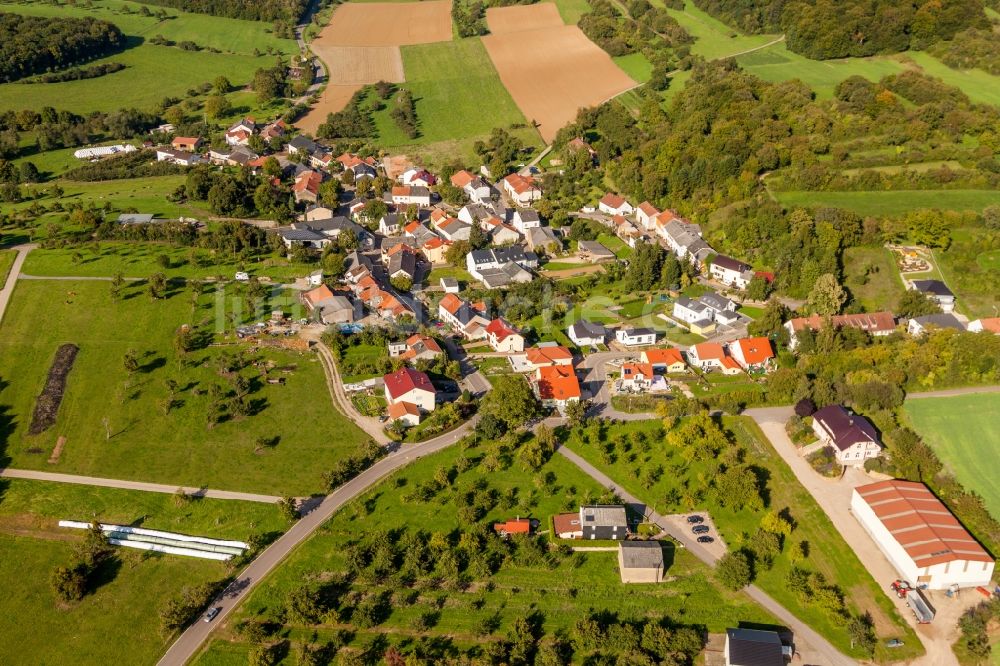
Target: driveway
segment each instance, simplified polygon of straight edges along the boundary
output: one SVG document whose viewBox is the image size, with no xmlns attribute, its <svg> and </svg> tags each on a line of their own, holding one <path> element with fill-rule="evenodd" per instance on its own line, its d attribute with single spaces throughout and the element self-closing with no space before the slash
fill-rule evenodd
<svg viewBox="0 0 1000 666">
<path fill-rule="evenodd" d="M 853 488 L 876 481 L 862 470 L 850 467 L 841 479 L 831 480 L 816 473 L 798 451 L 785 431 L 784 424 L 793 412 L 791 406 L 745 410 L 744 414 L 755 420 L 780 456 L 784 459 L 800 482 L 811 494 L 830 519 L 838 531 L 906 621 L 914 627 L 926 651 L 926 656 L 909 662 L 914 666 L 944 666 L 958 663 L 949 646 L 958 638 L 957 621 L 963 611 L 978 602 L 974 591 L 966 590 L 958 599 L 948 599 L 943 592 L 929 592 L 929 600 L 938 612 L 933 624 L 917 625 L 911 610 L 889 590 L 888 585 L 900 576 L 849 510 Z"/>
</svg>

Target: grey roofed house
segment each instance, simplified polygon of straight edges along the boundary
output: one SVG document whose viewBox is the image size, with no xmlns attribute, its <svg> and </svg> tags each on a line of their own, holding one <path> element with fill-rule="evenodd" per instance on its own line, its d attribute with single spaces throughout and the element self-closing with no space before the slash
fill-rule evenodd
<svg viewBox="0 0 1000 666">
<path fill-rule="evenodd" d="M 252 160 L 257 159 L 258 155 L 249 149 L 243 146 L 237 146 L 228 155 L 227 160 L 232 163 L 244 166 Z"/>
<path fill-rule="evenodd" d="M 383 253 L 396 246 L 402 244 L 415 249 L 417 248 L 417 242 L 414 238 L 407 236 L 390 236 L 390 237 L 381 238 L 380 249 Z"/>
<path fill-rule="evenodd" d="M 625 539 L 628 533 L 627 517 L 625 507 L 621 505 L 586 505 L 580 507 L 580 522 L 584 539 Z"/>
<path fill-rule="evenodd" d="M 620 541 L 619 546 L 618 558 L 621 580 L 625 583 L 654 583 L 662 581 L 665 566 L 662 547 L 658 541 Z"/>
<path fill-rule="evenodd" d="M 509 262 L 496 269 L 485 269 L 480 272 L 483 284 L 490 289 L 503 287 L 510 284 L 519 283 L 530 282 L 533 278 L 532 274 L 514 262 Z"/>
<path fill-rule="evenodd" d="M 151 223 L 156 216 L 152 214 L 122 214 L 117 217 L 117 222 L 124 225 L 135 224 L 144 224 Z"/>
<path fill-rule="evenodd" d="M 286 242 L 311 242 L 328 240 L 326 236 L 309 228 L 290 228 L 277 230 L 279 234 Z"/>
<path fill-rule="evenodd" d="M 598 241 L 592 241 L 580 240 L 578 243 L 578 253 L 585 254 L 590 256 L 592 261 L 597 262 L 616 259 L 616 255 L 613 252 Z"/>
<path fill-rule="evenodd" d="M 311 139 L 301 134 L 293 138 L 288 144 L 289 148 L 294 152 L 304 152 L 310 154 L 319 150 L 321 150 L 321 146 Z"/>
<path fill-rule="evenodd" d="M 335 295 L 316 304 L 321 321 L 328 324 L 333 323 L 351 323 L 360 317 L 359 308 L 345 296 L 341 295 Z"/>
<path fill-rule="evenodd" d="M 702 295 L 697 301 L 716 312 L 731 311 L 735 311 L 737 305 L 733 301 L 722 296 L 714 292 L 709 291 Z"/>
<path fill-rule="evenodd" d="M 518 217 L 522 223 L 530 223 L 541 222 L 541 218 L 537 211 L 531 208 L 523 208 L 525 209 L 520 209 L 514 212 L 513 215 Z"/>
<path fill-rule="evenodd" d="M 306 222 L 296 222 L 291 225 L 294 228 L 307 228 L 331 236 L 335 236 L 344 231 L 352 231 L 357 238 L 368 232 L 365 229 L 345 216 L 335 216 L 329 218 L 317 219 Z"/>
<path fill-rule="evenodd" d="M 954 296 L 953 292 L 941 280 L 913 280 L 911 283 L 913 289 L 922 293 L 937 296 Z"/>
<path fill-rule="evenodd" d="M 547 227 L 536 227 L 528 230 L 527 234 L 529 245 L 532 249 L 540 247 L 545 248 L 551 244 L 555 244 L 561 247 L 561 242 L 551 228 Z"/>
<path fill-rule="evenodd" d="M 713 259 L 713 264 L 725 269 L 737 272 L 742 273 L 751 267 L 742 262 L 728 256 L 719 254 Z"/>
<path fill-rule="evenodd" d="M 405 251 L 399 251 L 392 255 L 389 259 L 387 271 L 390 277 L 394 277 L 401 272 L 407 277 L 411 279 L 415 277 L 417 269 L 417 262 L 415 253 Z"/>
<path fill-rule="evenodd" d="M 829 434 L 831 443 L 841 451 L 845 451 L 855 444 L 861 442 L 878 442 L 878 435 L 873 425 L 864 417 L 849 413 L 842 405 L 829 405 L 819 410 L 813 414 L 813 420 L 820 425 L 825 432 Z"/>
<path fill-rule="evenodd" d="M 375 263 L 368 255 L 358 252 L 356 249 L 346 256 L 344 262 L 344 270 L 347 272 L 358 267 L 362 267 L 370 271 L 374 268 Z"/>
<path fill-rule="evenodd" d="M 781 641 L 777 632 L 737 628 L 728 628 L 726 632 L 725 658 L 727 666 L 784 666 L 785 662 Z"/>
<path fill-rule="evenodd" d="M 456 293 L 459 291 L 460 287 L 459 281 L 455 278 L 451 277 L 441 277 L 440 284 L 443 290 L 447 293 Z"/>
<path fill-rule="evenodd" d="M 493 250 L 498 262 L 513 262 L 524 268 L 537 268 L 538 264 L 538 256 L 533 252 L 524 250 L 523 246 L 517 245 L 513 245 L 509 247 Z"/>
<path fill-rule="evenodd" d="M 601 324 L 581 319 L 573 323 L 570 327 L 570 335 L 574 341 L 599 338 L 603 341 L 607 340 L 608 335 L 606 327 Z"/>
<path fill-rule="evenodd" d="M 921 332 L 929 327 L 940 328 L 947 328 L 962 331 L 966 330 L 965 326 L 952 313 L 941 313 L 922 316 L 911 319 L 908 328 L 911 334 Z"/>
<path fill-rule="evenodd" d="M 681 296 L 676 299 L 675 303 L 681 307 L 699 314 L 705 313 L 709 308 L 709 306 L 701 301 L 697 301 L 685 296 Z"/>
</svg>

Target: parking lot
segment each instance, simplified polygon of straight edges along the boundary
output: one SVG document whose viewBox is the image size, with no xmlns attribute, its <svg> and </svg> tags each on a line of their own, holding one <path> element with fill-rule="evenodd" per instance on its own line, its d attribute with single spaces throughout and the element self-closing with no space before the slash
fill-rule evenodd
<svg viewBox="0 0 1000 666">
<path fill-rule="evenodd" d="M 708 553 L 713 559 L 718 560 L 727 552 L 727 548 L 708 512 L 693 512 L 681 514 L 671 514 L 664 517 L 668 524 L 663 526 L 673 533 L 681 533 L 687 536 L 690 542 L 694 542 L 694 547 L 699 548 Z M 697 543 L 697 537 L 702 535 L 694 534 L 692 530 L 696 525 L 687 522 L 688 517 L 693 515 L 700 516 L 703 520 L 702 524 L 710 529 L 704 534 L 713 538 L 713 543 Z M 688 543 L 683 544 L 688 548 Z"/>
</svg>

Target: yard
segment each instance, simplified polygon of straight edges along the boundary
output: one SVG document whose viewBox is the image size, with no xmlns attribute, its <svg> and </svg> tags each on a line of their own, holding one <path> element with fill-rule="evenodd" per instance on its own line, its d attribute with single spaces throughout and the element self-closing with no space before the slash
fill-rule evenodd
<svg viewBox="0 0 1000 666">
<path fill-rule="evenodd" d="M 70 564 L 73 546 L 81 533 L 56 527 L 58 519 L 94 519 L 204 536 L 245 540 L 254 535 L 283 531 L 287 526 L 274 505 L 206 499 L 178 503 L 171 495 L 10 479 L 6 485 L 0 509 L 0 574 L 5 582 L 0 628 L 0 661 L 6 664 L 37 664 L 40 660 L 53 663 L 79 663 L 82 654 L 91 663 L 121 661 L 123 644 L 128 646 L 129 661 L 151 663 L 161 655 L 172 638 L 161 633 L 159 613 L 164 604 L 185 586 L 219 580 L 228 574 L 224 563 L 177 556 L 151 554 L 123 548 L 116 551 L 122 564 L 108 581 L 80 601 L 67 605 L 56 600 L 49 581 L 54 568 Z"/>
<path fill-rule="evenodd" d="M 867 311 L 876 311 L 885 310 L 894 311 L 905 290 L 891 251 L 883 247 L 867 247 L 858 246 L 845 249 L 843 257 L 845 280 L 845 285 L 854 299 L 861 303 Z"/>
<path fill-rule="evenodd" d="M 129 38 L 130 49 L 90 63 L 117 62 L 126 65 L 126 69 L 94 79 L 42 84 L 0 84 L 0 110 L 38 109 L 48 106 L 83 114 L 95 111 L 113 111 L 125 106 L 151 111 L 165 96 L 186 97 L 187 91 L 224 74 L 236 85 L 247 84 L 256 69 L 273 65 L 273 57 L 266 54 L 268 50 L 287 54 L 297 51 L 294 41 L 273 37 L 266 23 L 231 19 L 167 9 L 170 20 L 162 21 L 153 16 L 143 16 L 134 10 L 135 4 L 116 0 L 103 0 L 88 7 L 82 4 L 68 5 L 1 3 L 0 11 L 46 16 L 92 17 L 107 20 L 119 26 Z M 183 50 L 177 47 L 154 45 L 147 41 L 158 34 L 174 42 L 190 41 L 203 48 L 210 47 L 222 52 Z M 127 105 L 123 103 L 122 90 L 128 90 Z"/>
<path fill-rule="evenodd" d="M 538 565 L 505 563 L 486 585 L 476 584 L 464 591 L 422 589 L 413 605 L 393 604 L 386 621 L 368 630 L 350 627 L 355 634 L 352 645 L 368 645 L 377 634 L 396 645 L 424 635 L 464 646 L 480 644 L 492 635 L 506 635 L 515 618 L 536 612 L 545 633 L 568 632 L 587 609 L 618 614 L 622 620 L 664 615 L 686 624 L 702 625 L 715 632 L 742 621 L 768 623 L 773 619 L 742 596 L 720 590 L 709 580 L 705 566 L 680 549 L 666 572 L 671 581 L 660 585 L 634 585 L 625 590 L 619 581 L 615 552 L 578 553 L 551 569 Z M 512 466 L 489 473 L 479 464 L 485 452 L 480 447 L 464 451 L 456 447 L 415 462 L 350 504 L 297 550 L 286 563 L 250 595 L 231 626 L 240 618 L 272 617 L 283 608 L 286 595 L 304 580 L 346 570 L 350 544 L 373 529 L 445 534 L 470 527 L 458 519 L 455 495 L 477 483 L 487 483 L 504 498 L 483 520 L 486 524 L 520 515 L 536 518 L 546 525 L 551 514 L 576 509 L 580 502 L 594 501 L 603 490 L 561 456 L 555 455 L 537 472 L 525 472 L 515 456 Z M 448 487 L 429 502 L 403 498 L 419 487 L 468 456 L 473 466 L 455 476 Z M 235 637 L 229 632 L 213 643 L 196 664 L 233 663 L 233 654 L 246 654 L 246 646 L 227 642 Z M 485 635 L 476 627 L 496 613 L 500 626 Z M 433 626 L 422 630 L 414 629 L 420 616 L 436 610 Z M 325 624 L 317 629 L 320 642 L 333 636 L 335 625 Z M 291 633 L 293 640 L 303 640 L 312 630 L 296 626 Z M 380 590 L 383 585 L 358 582 L 354 587 L 370 591 Z M 371 524 L 373 516 L 378 516 L 377 528 Z"/>
<path fill-rule="evenodd" d="M 686 460 L 677 452 L 661 444 L 662 426 L 658 420 L 619 425 L 600 436 L 591 428 L 587 444 L 574 432 L 567 445 L 661 514 L 684 510 L 669 497 L 677 490 L 680 503 L 686 507 L 709 511 L 729 548 L 738 547 L 750 537 L 764 512 L 720 506 L 712 490 L 700 496 L 696 488 L 717 474 L 717 460 Z M 789 541 L 807 541 L 809 557 L 798 566 L 822 573 L 830 583 L 838 584 L 845 594 L 847 605 L 856 612 L 872 612 L 881 640 L 900 636 L 907 645 L 919 650 L 919 642 L 818 506 L 752 422 L 745 417 L 724 417 L 723 426 L 732 441 L 745 448 L 749 460 L 759 468 L 758 477 L 764 479 L 770 510 L 787 511 L 795 527 Z M 775 559 L 772 569 L 758 572 L 756 584 L 847 654 L 854 654 L 844 628 L 814 606 L 804 604 L 788 588 L 786 577 L 792 566 L 787 546 Z M 909 656 L 895 653 L 892 658 L 899 659 Z"/>
<path fill-rule="evenodd" d="M 11 409 L 15 424 L 6 448 L 13 466 L 89 475 L 278 494 L 306 495 L 323 490 L 321 474 L 363 441 L 363 434 L 332 407 L 320 362 L 311 353 L 268 350 L 250 356 L 271 363 L 284 384 L 267 384 L 252 364 L 239 373 L 247 379 L 246 416 L 234 416 L 227 406 L 215 424 L 208 418 L 220 404 L 231 405 L 234 377 L 220 375 L 220 356 L 242 350 L 243 346 L 204 348 L 202 342 L 181 361 L 174 347 L 175 332 L 184 323 L 195 325 L 198 336 L 212 338 L 232 315 L 240 322 L 240 297 L 218 299 L 208 291 L 192 306 L 190 292 L 174 290 L 163 300 L 151 301 L 143 283 L 129 283 L 120 302 L 112 301 L 107 283 L 24 281 L 17 287 L 0 331 L 0 376 L 8 383 L 0 397 Z M 55 425 L 39 435 L 28 435 L 28 425 L 57 347 L 70 342 L 80 346 Z M 57 464 L 46 463 L 58 436 L 68 437 Z M 137 368 L 128 373 L 123 359 L 133 350 Z"/>
<path fill-rule="evenodd" d="M 986 507 L 992 515 L 1000 515 L 1000 482 L 992 465 L 984 465 L 984 460 L 993 458 L 1000 445 L 1000 432 L 997 417 L 1000 412 L 1000 393 L 984 393 L 971 395 L 936 398 L 919 398 L 906 400 L 904 409 L 915 430 L 925 439 L 956 479 L 966 487 L 982 496 Z"/>
</svg>

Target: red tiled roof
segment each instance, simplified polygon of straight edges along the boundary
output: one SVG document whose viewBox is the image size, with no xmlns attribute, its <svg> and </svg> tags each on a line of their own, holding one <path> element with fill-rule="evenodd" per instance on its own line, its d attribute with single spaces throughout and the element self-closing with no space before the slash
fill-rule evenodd
<svg viewBox="0 0 1000 666">
<path fill-rule="evenodd" d="M 391 192 L 391 196 L 395 197 L 399 196 L 400 197 L 409 196 L 411 193 L 411 186 L 393 186 Z"/>
<path fill-rule="evenodd" d="M 304 171 L 297 177 L 292 189 L 297 192 L 308 191 L 312 193 L 318 193 L 318 188 L 322 182 L 322 175 L 316 172 L 310 171 Z"/>
<path fill-rule="evenodd" d="M 637 375 L 641 375 L 645 378 L 649 378 L 653 376 L 654 372 L 651 364 L 645 363 L 638 363 L 633 362 L 629 363 L 623 363 L 621 370 L 622 379 L 630 379 Z"/>
<path fill-rule="evenodd" d="M 446 294 L 441 300 L 439 304 L 442 307 L 451 314 L 454 315 L 462 305 L 464 301 L 454 294 Z"/>
<path fill-rule="evenodd" d="M 562 534 L 582 531 L 578 513 L 566 513 L 562 514 L 557 514 L 553 516 L 553 528 L 557 535 Z"/>
<path fill-rule="evenodd" d="M 1000 318 L 984 318 L 979 320 L 983 331 L 1000 334 Z"/>
<path fill-rule="evenodd" d="M 463 188 L 471 182 L 476 176 L 465 170 L 461 170 L 452 175 L 450 181 L 453 186 L 459 188 Z"/>
<path fill-rule="evenodd" d="M 529 191 L 538 189 L 534 179 L 530 176 L 526 177 L 516 173 L 505 176 L 504 180 L 516 194 L 522 194 Z"/>
<path fill-rule="evenodd" d="M 540 398 L 544 400 L 552 399 L 562 401 L 574 398 L 580 399 L 581 394 L 580 385 L 573 368 L 568 366 L 549 366 L 537 368 L 536 373 Z"/>
<path fill-rule="evenodd" d="M 882 312 L 839 315 L 835 315 L 830 318 L 832 324 L 837 327 L 848 326 L 870 332 L 891 332 L 895 327 L 894 317 L 891 312 Z M 817 314 L 810 317 L 795 318 L 790 320 L 793 331 L 797 332 L 807 328 L 817 330 L 823 327 L 825 319 Z"/>
<path fill-rule="evenodd" d="M 770 340 L 765 337 L 737 339 L 733 344 L 739 348 L 745 362 L 749 365 L 756 365 L 765 363 L 769 360 L 774 357 Z"/>
<path fill-rule="evenodd" d="M 627 201 L 619 195 L 611 193 L 607 193 L 600 201 L 600 203 L 615 209 L 619 208 Z"/>
<path fill-rule="evenodd" d="M 651 218 L 656 216 L 660 214 L 660 210 L 659 212 L 650 202 L 645 201 L 638 206 L 638 210 L 642 211 L 646 215 Z"/>
<path fill-rule="evenodd" d="M 330 298 L 334 296 L 333 292 L 326 285 L 322 285 L 305 293 L 303 297 L 310 306 L 313 306 L 317 303 Z"/>
<path fill-rule="evenodd" d="M 520 335 L 520 333 L 507 322 L 501 318 L 496 318 L 490 322 L 486 329 L 487 334 L 496 337 L 497 341 L 501 341 L 512 335 Z"/>
<path fill-rule="evenodd" d="M 503 523 L 494 523 L 494 530 L 499 533 L 514 534 L 528 534 L 531 530 L 531 520 L 526 518 L 524 519 L 517 519 L 509 520 Z"/>
<path fill-rule="evenodd" d="M 431 383 L 427 374 L 407 367 L 405 367 L 393 373 L 384 376 L 385 390 L 389 396 L 395 399 L 413 390 L 418 389 L 433 393 L 437 392 Z"/>
<path fill-rule="evenodd" d="M 419 416 L 420 412 L 419 408 L 414 404 L 406 401 L 400 401 L 392 404 L 388 406 L 387 411 L 388 417 L 393 420 L 399 419 L 406 415 Z"/>
<path fill-rule="evenodd" d="M 556 364 L 559 361 L 568 360 L 572 360 L 572 354 L 567 348 L 560 346 L 550 346 L 548 347 L 534 347 L 527 349 L 525 353 L 527 361 L 536 366 Z"/>
<path fill-rule="evenodd" d="M 725 356 L 725 352 L 721 344 L 717 343 L 706 342 L 695 345 L 692 349 L 700 361 L 715 359 L 722 360 Z"/>
<path fill-rule="evenodd" d="M 879 482 L 859 487 L 855 489 L 894 538 L 920 568 L 951 561 L 963 561 L 994 562 L 987 552 L 968 532 L 940 500 L 936 498 L 924 484 L 896 479 Z"/>
<path fill-rule="evenodd" d="M 678 363 L 684 363 L 683 357 L 679 349 L 672 348 L 666 349 L 652 349 L 643 351 L 642 355 L 646 362 L 653 365 L 663 364 L 668 366 Z"/>
</svg>

